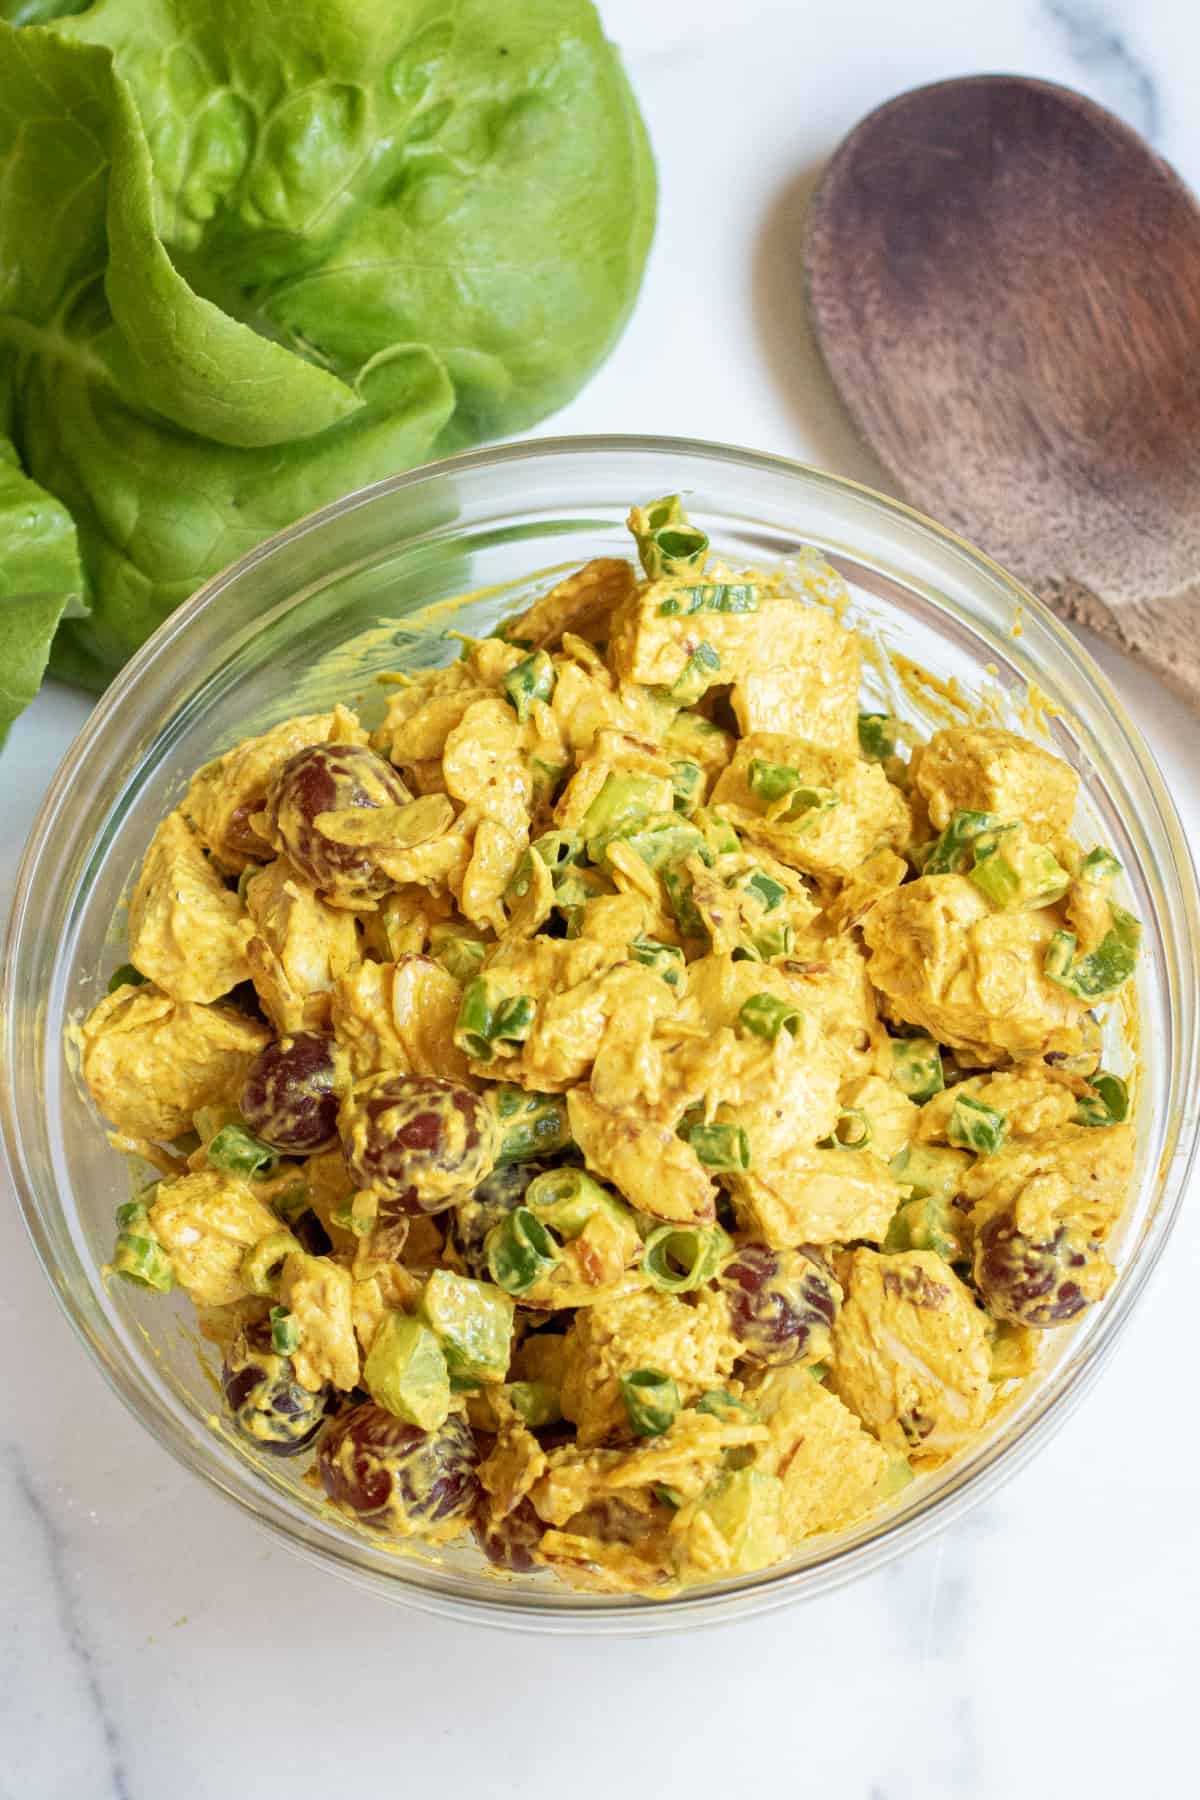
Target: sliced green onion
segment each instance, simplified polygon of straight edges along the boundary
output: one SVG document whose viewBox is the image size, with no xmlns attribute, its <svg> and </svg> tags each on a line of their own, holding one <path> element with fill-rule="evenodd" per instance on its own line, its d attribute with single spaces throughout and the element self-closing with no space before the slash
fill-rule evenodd
<svg viewBox="0 0 1200 1800">
<path fill-rule="evenodd" d="M 487 948 L 482 940 L 463 934 L 453 926 L 438 924 L 430 930 L 429 953 L 454 979 L 465 985 L 477 974 Z"/>
<path fill-rule="evenodd" d="M 891 1047 L 892 1061 L 892 1079 L 907 1097 L 918 1105 L 944 1090 L 944 1073 L 940 1048 L 934 1040 L 926 1035 L 893 1040 Z"/>
<path fill-rule="evenodd" d="M 671 764 L 675 811 L 685 815 L 691 814 L 703 799 L 705 784 L 705 773 L 701 765 L 689 759 L 674 759 Z"/>
<path fill-rule="evenodd" d="M 273 1349 L 279 1356 L 291 1356 L 299 1347 L 303 1335 L 298 1322 L 289 1310 L 280 1305 L 275 1305 L 270 1309 L 269 1316 Z"/>
<path fill-rule="evenodd" d="M 896 755 L 897 722 L 890 714 L 859 711 L 858 717 L 858 739 L 861 753 L 864 757 L 877 761 L 882 761 Z"/>
<path fill-rule="evenodd" d="M 502 1384 L 497 1391 L 510 1405 L 525 1425 L 531 1430 L 555 1424 L 562 1420 L 560 1388 L 550 1383 L 517 1381 Z"/>
<path fill-rule="evenodd" d="M 509 1163 L 526 1161 L 556 1152 L 572 1142 L 563 1095 L 531 1092 L 512 1086 L 503 1086 L 494 1090 L 491 1097 L 503 1129 L 498 1163 Z"/>
<path fill-rule="evenodd" d="M 579 832 L 592 862 L 599 862 L 608 843 L 617 838 L 626 837 L 643 825 L 651 814 L 673 812 L 673 793 L 670 782 L 664 778 L 636 771 L 613 772 L 608 773 L 603 785 L 584 815 Z"/>
<path fill-rule="evenodd" d="M 688 1129 L 687 1140 L 702 1164 L 711 1169 L 733 1171 L 747 1171 L 753 1166 L 749 1138 L 744 1128 L 725 1124 L 697 1124 Z"/>
<path fill-rule="evenodd" d="M 661 616 L 688 616 L 700 613 L 749 614 L 759 611 L 761 602 L 757 587 L 750 583 L 704 583 L 680 588 L 661 601 L 656 611 Z"/>
<path fill-rule="evenodd" d="M 659 1500 L 673 1511 L 677 1511 L 684 1503 L 684 1496 L 679 1489 L 669 1484 L 661 1483 L 654 1483 L 651 1490 Z"/>
<path fill-rule="evenodd" d="M 1079 1097 L 1076 1116 L 1077 1123 L 1091 1127 L 1105 1127 L 1125 1122 L 1129 1112 L 1129 1098 L 1127 1084 L 1118 1076 L 1101 1071 L 1088 1078 L 1093 1093 Z"/>
<path fill-rule="evenodd" d="M 1081 861 L 1078 874 L 1080 880 L 1097 885 L 1103 885 L 1109 883 L 1122 873 L 1123 866 L 1111 852 L 1102 846 L 1095 846 Z"/>
<path fill-rule="evenodd" d="M 138 1227 L 149 1227 L 149 1215 L 146 1203 L 140 1199 L 135 1199 L 118 1206 L 115 1213 L 115 1220 L 119 1230 L 128 1231 Z"/>
<path fill-rule="evenodd" d="M 507 1293 L 516 1296 L 526 1293 L 554 1268 L 561 1259 L 558 1247 L 547 1229 L 529 1208 L 521 1205 L 488 1232 L 484 1246 L 488 1269 L 493 1281 Z"/>
<path fill-rule="evenodd" d="M 135 1285 L 160 1293 L 169 1292 L 173 1285 L 173 1273 L 170 1261 L 155 1239 L 123 1230 L 117 1236 L 111 1264 L 112 1272 Z"/>
<path fill-rule="evenodd" d="M 1141 923 L 1123 908 L 1109 901 L 1111 926 L 1098 947 L 1086 956 L 1076 957 L 1076 936 L 1067 932 L 1055 932 L 1045 952 L 1044 970 L 1047 977 L 1080 999 L 1091 1001 L 1110 995 L 1120 988 L 1134 973 L 1141 936 Z"/>
<path fill-rule="evenodd" d="M 985 1103 L 965 1094 L 958 1094 L 950 1117 L 947 1133 L 949 1143 L 972 1150 L 977 1154 L 984 1155 L 996 1152 L 1004 1142 L 1007 1132 L 1007 1116 Z"/>
<path fill-rule="evenodd" d="M 109 979 L 106 991 L 110 994 L 117 992 L 122 986 L 128 985 L 135 986 L 147 984 L 147 978 L 143 975 L 130 963 L 126 962 L 120 965 L 115 969 Z"/>
<path fill-rule="evenodd" d="M 536 1011 L 536 1001 L 529 995 L 512 996 L 493 1002 L 486 976 L 480 976 L 470 981 L 464 990 L 453 1039 L 475 1061 L 488 1062 L 499 1051 L 511 1051 L 523 1043 L 528 1036 Z"/>
<path fill-rule="evenodd" d="M 581 862 L 583 855 L 576 833 L 554 830 L 543 834 L 534 840 L 531 847 L 553 874 L 568 865 Z"/>
<path fill-rule="evenodd" d="M 765 923 L 733 952 L 733 960 L 768 962 L 778 956 L 790 954 L 794 944 L 794 929 L 789 919 Z"/>
<path fill-rule="evenodd" d="M 757 992 L 744 1002 L 739 1012 L 739 1022 L 743 1028 L 755 1035 L 771 1041 L 778 1037 L 782 1029 L 794 1036 L 802 1019 L 801 1009 L 767 992 Z"/>
<path fill-rule="evenodd" d="M 668 1224 L 656 1228 L 646 1239 L 641 1266 L 651 1285 L 664 1293 L 681 1293 L 700 1288 L 711 1279 L 719 1265 L 733 1248 L 732 1241 L 720 1226 L 681 1226 Z"/>
<path fill-rule="evenodd" d="M 620 1387 L 631 1429 L 637 1436 L 646 1438 L 660 1435 L 668 1430 L 680 1413 L 680 1399 L 677 1385 L 671 1376 L 655 1369 L 645 1368 L 620 1376 Z"/>
<path fill-rule="evenodd" d="M 788 824 L 802 822 L 806 827 L 815 822 L 816 818 L 840 804 L 840 796 L 836 790 L 803 783 L 796 768 L 754 757 L 749 765 L 748 782 L 751 792 L 770 809 L 786 799 L 789 803 L 773 822 Z"/>
<path fill-rule="evenodd" d="M 665 869 L 662 873 L 664 887 L 679 929 L 683 936 L 691 938 L 701 938 L 707 934 L 703 918 L 694 902 L 691 878 L 677 869 Z"/>
<path fill-rule="evenodd" d="M 961 809 L 953 814 L 945 830 L 924 852 L 920 864 L 922 875 L 953 873 L 959 870 L 970 846 L 982 833 L 993 831 L 1004 825 L 1006 821 L 989 813 Z"/>
<path fill-rule="evenodd" d="M 506 999 L 497 1006 L 494 1017 L 493 1041 L 500 1049 L 511 1049 L 523 1043 L 528 1036 L 536 1011 L 536 1002 L 531 996 L 521 995 Z"/>
<path fill-rule="evenodd" d="M 525 1207 L 536 1211 L 566 1241 L 579 1236 L 597 1211 L 632 1217 L 631 1211 L 587 1172 L 576 1167 L 563 1167 L 544 1172 L 531 1182 L 525 1194 Z"/>
<path fill-rule="evenodd" d="M 206 1157 L 208 1165 L 225 1173 L 247 1177 L 266 1177 L 273 1173 L 279 1162 L 279 1152 L 255 1137 L 242 1124 L 230 1123 L 223 1126 L 207 1144 Z"/>
<path fill-rule="evenodd" d="M 744 891 L 755 896 L 761 903 L 765 911 L 773 911 L 786 899 L 787 890 L 784 885 L 760 870 L 751 874 L 743 883 Z"/>
<path fill-rule="evenodd" d="M 848 1107 L 839 1111 L 832 1135 L 826 1142 L 828 1146 L 846 1152 L 859 1152 L 868 1148 L 873 1136 L 873 1127 L 867 1114 L 860 1108 Z"/>
<path fill-rule="evenodd" d="M 690 705 L 701 699 L 722 667 L 719 653 L 707 641 L 701 641 L 689 658 L 681 673 L 669 690 L 671 699 L 682 705 Z"/>
<path fill-rule="evenodd" d="M 718 1388 L 705 1391 L 693 1404 L 694 1411 L 729 1422 L 736 1422 L 757 1418 L 754 1409 L 725 1389 Z"/>
<path fill-rule="evenodd" d="M 678 990 L 682 986 L 686 964 L 683 951 L 679 948 L 640 935 L 629 943 L 629 951 L 635 961 L 652 969 L 672 990 Z"/>
<path fill-rule="evenodd" d="M 556 672 L 551 658 L 545 650 L 538 650 L 517 664 L 503 677 L 502 685 L 521 722 L 527 720 L 534 700 L 550 701 L 556 682 Z"/>
<path fill-rule="evenodd" d="M 290 1231 L 281 1229 L 267 1235 L 245 1253 L 241 1268 L 242 1278 L 250 1292 L 259 1297 L 269 1297 L 277 1293 L 282 1267 L 288 1256 L 302 1251 L 302 1246 Z"/>
<path fill-rule="evenodd" d="M 690 523 L 679 496 L 672 495 L 653 502 L 645 508 L 633 507 L 627 521 L 637 544 L 639 559 L 648 578 L 653 581 L 670 576 L 702 572 L 710 542 L 704 532 Z"/>
</svg>

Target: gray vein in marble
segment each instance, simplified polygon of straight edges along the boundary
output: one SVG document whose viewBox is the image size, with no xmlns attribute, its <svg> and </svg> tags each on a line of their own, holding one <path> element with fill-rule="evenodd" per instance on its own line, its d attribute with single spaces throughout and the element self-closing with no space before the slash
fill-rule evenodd
<svg viewBox="0 0 1200 1800">
<path fill-rule="evenodd" d="M 44 1544 L 47 1565 L 58 1606 L 59 1624 L 65 1644 L 79 1671 L 107 1754 L 109 1791 L 113 1800 L 131 1800 L 121 1741 L 102 1686 L 97 1661 L 83 1624 L 78 1602 L 68 1583 L 66 1538 L 40 1494 L 26 1464 L 15 1445 L 3 1445 L 4 1461 L 8 1464 L 12 1485 L 30 1513 Z"/>
<path fill-rule="evenodd" d="M 1161 123 L 1161 109 L 1155 77 L 1100 7 L 1087 0 L 1042 0 L 1041 12 L 1063 35 L 1068 53 L 1081 67 L 1093 73 L 1108 93 L 1110 105 L 1153 142 L 1158 136 Z"/>
</svg>

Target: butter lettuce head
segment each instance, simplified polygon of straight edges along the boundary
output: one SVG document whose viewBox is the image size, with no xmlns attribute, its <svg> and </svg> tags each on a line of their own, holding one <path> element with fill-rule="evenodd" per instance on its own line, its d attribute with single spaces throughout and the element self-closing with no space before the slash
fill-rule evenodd
<svg viewBox="0 0 1200 1800">
<path fill-rule="evenodd" d="M 0 733 L 36 690 L 44 669 L 97 688 L 196 585 L 274 530 L 356 486 L 481 439 L 520 431 L 568 400 L 613 345 L 635 297 L 654 221 L 654 175 L 646 138 L 619 62 L 588 0 L 144 0 L 103 0 L 84 8 L 47 0 L 0 0 Z"/>
</svg>

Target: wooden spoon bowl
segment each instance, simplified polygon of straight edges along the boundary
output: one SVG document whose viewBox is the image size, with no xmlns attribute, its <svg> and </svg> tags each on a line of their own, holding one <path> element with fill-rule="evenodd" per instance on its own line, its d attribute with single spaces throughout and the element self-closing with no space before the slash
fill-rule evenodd
<svg viewBox="0 0 1200 1800">
<path fill-rule="evenodd" d="M 1064 615 L 1094 627 L 1150 667 L 1200 711 L 1200 207 L 1174 172 L 1128 127 L 1076 92 L 1023 77 L 989 76 L 940 83 L 905 93 L 868 116 L 839 147 L 810 204 L 806 244 L 807 299 L 817 341 L 848 413 L 906 498 L 982 546 Z"/>
</svg>

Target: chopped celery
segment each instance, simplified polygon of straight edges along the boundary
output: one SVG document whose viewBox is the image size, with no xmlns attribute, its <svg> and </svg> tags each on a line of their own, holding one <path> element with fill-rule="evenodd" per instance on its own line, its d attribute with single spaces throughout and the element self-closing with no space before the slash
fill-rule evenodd
<svg viewBox="0 0 1200 1800">
<path fill-rule="evenodd" d="M 1047 846 L 1029 842 L 1025 827 L 1019 826 L 981 833 L 973 841 L 974 865 L 969 872 L 969 879 L 998 907 L 1004 910 L 1034 910 L 1056 903 L 1066 892 L 1071 879 Z"/>
<path fill-rule="evenodd" d="M 487 948 L 483 941 L 464 933 L 460 929 L 440 922 L 432 927 L 429 938 L 429 953 L 456 980 L 464 984 L 477 974 Z"/>
<path fill-rule="evenodd" d="M 223 1126 L 207 1144 L 206 1156 L 209 1166 L 225 1173 L 246 1177 L 266 1177 L 273 1173 L 279 1162 L 278 1152 L 252 1135 L 243 1124 L 230 1123 Z"/>
<path fill-rule="evenodd" d="M 678 991 L 682 986 L 686 964 L 682 949 L 640 935 L 630 942 L 629 949 L 634 960 L 654 970 L 668 986 Z"/>
<path fill-rule="evenodd" d="M 505 1085 L 493 1090 L 491 1099 L 502 1128 L 501 1145 L 497 1160 L 501 1164 L 525 1161 L 556 1152 L 571 1142 L 564 1095 L 525 1091 L 520 1087 Z"/>
<path fill-rule="evenodd" d="M 395 1311 L 386 1313 L 377 1328 L 363 1367 L 363 1383 L 375 1402 L 396 1417 L 423 1430 L 434 1430 L 444 1422 L 449 1412 L 451 1394 L 447 1361 L 434 1333 L 417 1318 Z"/>
<path fill-rule="evenodd" d="M 1141 923 L 1124 909 L 1110 901 L 1111 926 L 1098 947 L 1088 955 L 1076 957 L 1076 938 L 1071 932 L 1055 932 L 1046 949 L 1044 967 L 1046 976 L 1079 999 L 1093 1001 L 1114 994 L 1134 973 L 1141 936 Z"/>
<path fill-rule="evenodd" d="M 701 765 L 689 759 L 674 759 L 671 764 L 675 811 L 685 815 L 692 813 L 703 798 L 705 786 L 705 773 Z"/>
<path fill-rule="evenodd" d="M 515 1301 L 495 1284 L 474 1280 L 445 1269 L 437 1269 L 429 1276 L 421 1297 L 420 1312 L 439 1340 L 448 1369 L 453 1376 L 487 1382 L 502 1382 L 511 1358 Z"/>
<path fill-rule="evenodd" d="M 617 838 L 626 837 L 643 826 L 652 814 L 673 813 L 673 792 L 670 781 L 661 777 L 637 771 L 615 771 L 608 774 L 601 789 L 589 806 L 581 823 L 580 834 L 586 846 L 588 857 L 594 862 L 599 862 L 608 843 Z"/>
</svg>

